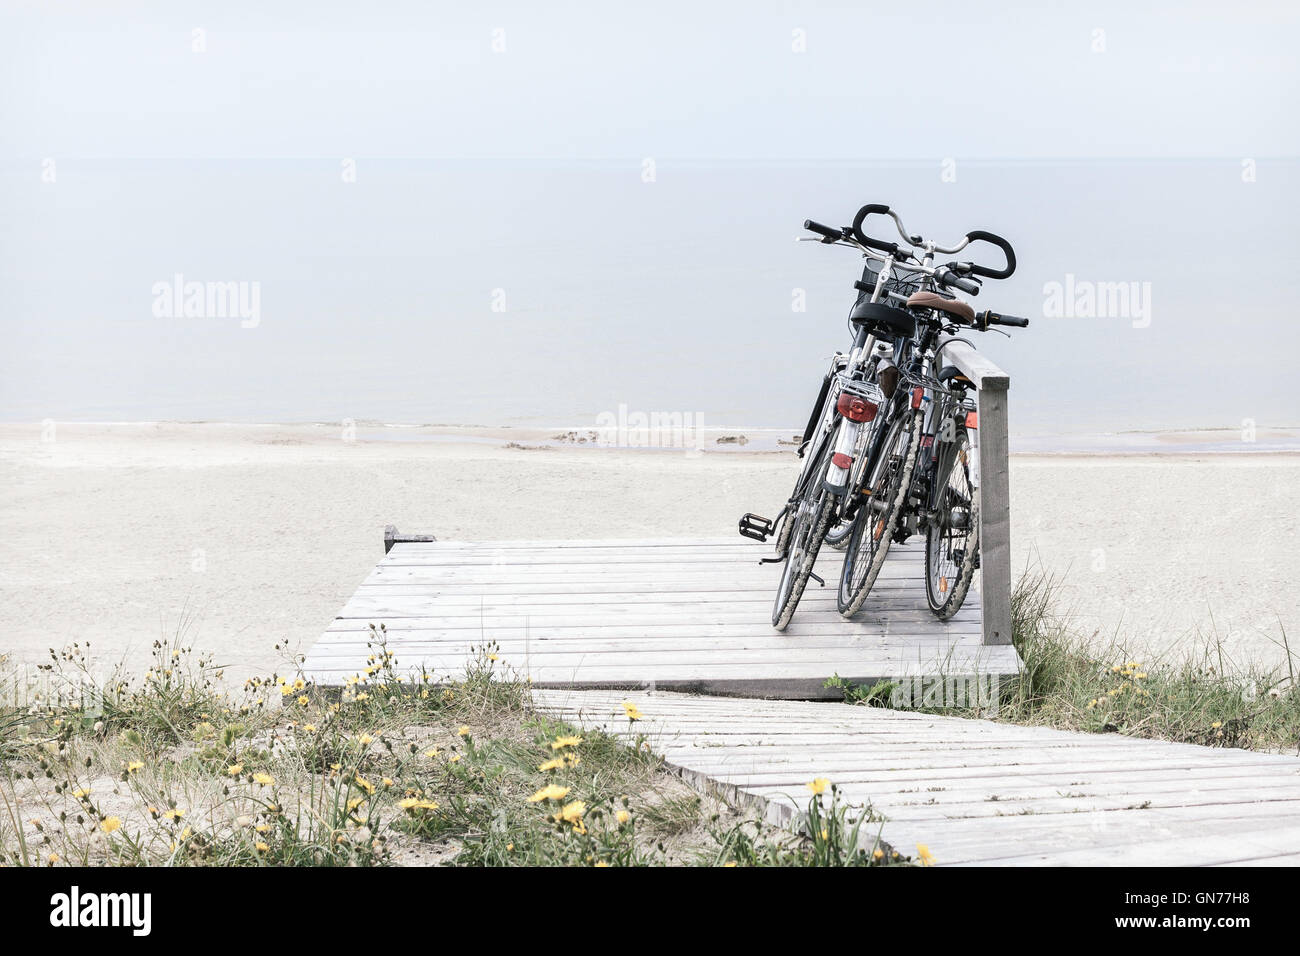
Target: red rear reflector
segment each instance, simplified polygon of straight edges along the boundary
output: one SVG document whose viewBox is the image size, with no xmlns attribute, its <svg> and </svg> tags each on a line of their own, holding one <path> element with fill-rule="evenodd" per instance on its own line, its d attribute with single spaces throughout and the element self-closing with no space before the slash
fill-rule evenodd
<svg viewBox="0 0 1300 956">
<path fill-rule="evenodd" d="M 919 408 L 922 402 L 923 395 L 924 391 L 923 387 L 918 386 L 913 389 L 912 394 L 911 407 L 914 409 Z"/>
<path fill-rule="evenodd" d="M 967 414 L 965 421 L 965 424 L 968 429 L 974 430 L 978 428 L 978 417 L 977 412 L 972 411 Z"/>
<path fill-rule="evenodd" d="M 832 455 L 832 463 L 839 468 L 846 469 L 850 467 L 853 459 L 848 455 L 841 453 L 836 453 Z"/>
<path fill-rule="evenodd" d="M 864 398 L 846 392 L 841 394 L 837 402 L 837 409 L 840 414 L 852 421 L 862 423 L 871 422 L 877 414 L 878 406 Z"/>
</svg>

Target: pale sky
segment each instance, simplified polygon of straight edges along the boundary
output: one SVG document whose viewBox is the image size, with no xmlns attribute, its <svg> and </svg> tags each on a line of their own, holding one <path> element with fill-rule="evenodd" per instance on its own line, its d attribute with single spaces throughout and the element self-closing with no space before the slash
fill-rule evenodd
<svg viewBox="0 0 1300 956">
<path fill-rule="evenodd" d="M 921 3 L 791 2 L 544 3 L 316 2 L 296 6 L 258 2 L 4 2 L 0 14 L 0 61 L 5 64 L 0 106 L 0 154 L 7 158 L 59 156 L 317 156 L 797 158 L 1296 156 L 1300 151 L 1296 114 L 1299 5 L 1285 2 Z M 204 30 L 204 53 L 192 52 L 194 29 Z M 804 31 L 807 52 L 795 53 L 795 30 Z M 497 29 L 503 31 L 504 53 L 492 52 Z"/>
</svg>

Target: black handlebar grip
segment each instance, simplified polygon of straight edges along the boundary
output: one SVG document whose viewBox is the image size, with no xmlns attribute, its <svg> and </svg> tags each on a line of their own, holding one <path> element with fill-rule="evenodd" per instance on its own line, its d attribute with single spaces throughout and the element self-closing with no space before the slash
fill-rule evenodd
<svg viewBox="0 0 1300 956">
<path fill-rule="evenodd" d="M 819 234 L 824 237 L 824 241 L 829 242 L 837 240 L 843 237 L 842 230 L 829 227 L 812 220 L 805 220 L 804 225 L 805 229 Z"/>
<path fill-rule="evenodd" d="M 1008 241 L 994 234 L 980 230 L 976 230 L 967 234 L 967 239 L 973 242 L 982 240 L 998 246 L 1004 253 L 1006 258 L 1006 267 L 1000 271 L 977 265 L 972 265 L 970 272 L 989 278 L 1000 279 L 1009 278 L 1014 272 L 1016 268 L 1016 259 L 1013 249 Z"/>
<path fill-rule="evenodd" d="M 957 288 L 973 296 L 979 294 L 980 290 L 979 284 L 973 280 L 964 278 L 957 275 L 954 273 L 950 272 L 943 275 L 941 279 L 944 285 Z"/>
<path fill-rule="evenodd" d="M 995 313 L 991 310 L 987 310 L 978 317 L 984 326 L 993 325 L 999 325 L 1024 328 L 1029 326 L 1029 318 Z"/>
<path fill-rule="evenodd" d="M 867 204 L 860 208 L 855 216 L 852 226 L 852 232 L 857 241 L 863 245 L 894 256 L 898 255 L 899 249 L 896 243 L 873 239 L 865 235 L 862 230 L 862 224 L 869 215 L 876 214 L 886 215 L 891 211 L 887 204 Z"/>
</svg>

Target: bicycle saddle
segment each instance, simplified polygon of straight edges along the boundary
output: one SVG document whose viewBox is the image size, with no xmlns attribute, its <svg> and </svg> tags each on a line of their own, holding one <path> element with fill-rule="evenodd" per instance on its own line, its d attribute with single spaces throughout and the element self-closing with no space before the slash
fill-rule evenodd
<svg viewBox="0 0 1300 956">
<path fill-rule="evenodd" d="M 973 308 L 968 303 L 955 299 L 946 298 L 936 293 L 928 291 L 922 291 L 911 294 L 906 302 L 908 306 L 913 307 L 934 309 L 945 312 L 954 316 L 969 324 L 973 323 L 975 314 Z"/>
<path fill-rule="evenodd" d="M 850 314 L 850 320 L 854 323 L 868 325 L 878 332 L 890 336 L 914 337 L 915 333 L 915 317 L 901 309 L 880 303 L 871 303 L 864 295 L 854 306 Z"/>
</svg>

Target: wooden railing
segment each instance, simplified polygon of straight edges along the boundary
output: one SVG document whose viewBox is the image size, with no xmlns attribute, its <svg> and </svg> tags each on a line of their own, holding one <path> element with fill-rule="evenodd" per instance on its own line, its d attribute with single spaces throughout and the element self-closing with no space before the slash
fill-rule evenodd
<svg viewBox="0 0 1300 956">
<path fill-rule="evenodd" d="M 954 365 L 975 384 L 978 392 L 978 438 L 981 587 L 983 621 L 982 642 L 987 645 L 1010 644 L 1012 639 L 1007 398 L 1010 376 L 964 341 L 956 340 L 943 345 L 943 364 Z"/>
</svg>

